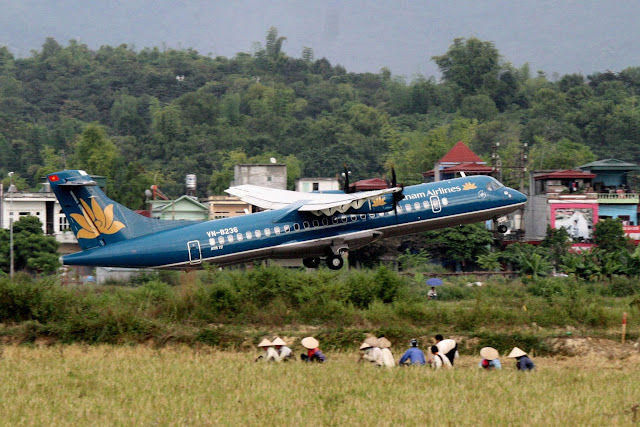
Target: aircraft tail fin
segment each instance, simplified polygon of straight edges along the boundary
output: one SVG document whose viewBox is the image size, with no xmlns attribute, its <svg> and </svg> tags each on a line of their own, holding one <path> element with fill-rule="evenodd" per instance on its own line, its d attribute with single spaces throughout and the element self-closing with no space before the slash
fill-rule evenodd
<svg viewBox="0 0 640 427">
<path fill-rule="evenodd" d="M 188 221 L 163 221 L 145 217 L 108 198 L 87 173 L 80 170 L 65 170 L 48 175 L 48 180 L 74 233 L 82 250 L 106 245 L 167 229 L 188 225 Z"/>
</svg>

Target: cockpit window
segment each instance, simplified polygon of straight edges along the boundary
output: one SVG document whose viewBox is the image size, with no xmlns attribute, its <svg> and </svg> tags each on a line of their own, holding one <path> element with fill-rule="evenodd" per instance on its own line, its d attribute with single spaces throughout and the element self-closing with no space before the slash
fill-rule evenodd
<svg viewBox="0 0 640 427">
<path fill-rule="evenodd" d="M 498 182 L 497 180 L 493 179 L 487 183 L 486 188 L 489 191 L 494 191 L 499 189 L 503 187 L 504 185 Z"/>
</svg>

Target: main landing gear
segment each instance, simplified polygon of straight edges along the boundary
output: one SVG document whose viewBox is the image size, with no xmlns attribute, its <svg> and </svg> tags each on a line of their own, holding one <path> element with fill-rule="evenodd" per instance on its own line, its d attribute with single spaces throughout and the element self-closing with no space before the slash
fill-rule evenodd
<svg viewBox="0 0 640 427">
<path fill-rule="evenodd" d="M 344 264 L 344 260 L 341 255 L 336 255 L 332 254 L 327 256 L 325 260 L 326 264 L 328 268 L 334 270 L 338 270 L 342 268 Z M 320 258 L 304 258 L 303 261 L 303 265 L 308 268 L 318 268 L 321 261 Z"/>
</svg>

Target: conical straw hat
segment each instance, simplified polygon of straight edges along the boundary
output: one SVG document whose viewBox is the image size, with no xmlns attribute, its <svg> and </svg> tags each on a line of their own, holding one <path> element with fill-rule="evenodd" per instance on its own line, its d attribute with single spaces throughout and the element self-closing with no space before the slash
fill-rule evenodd
<svg viewBox="0 0 640 427">
<path fill-rule="evenodd" d="M 526 354 L 524 351 L 517 347 L 514 347 L 507 357 L 511 358 L 515 358 L 526 355 Z"/>
<path fill-rule="evenodd" d="M 491 360 L 498 359 L 499 357 L 499 352 L 495 349 L 491 347 L 485 347 L 480 350 L 480 356 L 487 360 Z"/>
<path fill-rule="evenodd" d="M 373 347 L 368 343 L 366 341 L 362 343 L 359 349 L 362 350 Z"/>
<path fill-rule="evenodd" d="M 304 337 L 301 342 L 302 346 L 308 349 L 314 349 L 319 347 L 319 343 L 318 340 L 312 337 Z"/>
<path fill-rule="evenodd" d="M 286 342 L 279 337 L 277 337 L 273 340 L 272 345 L 276 346 L 280 345 L 281 346 L 285 346 L 287 345 Z"/>
<path fill-rule="evenodd" d="M 269 340 L 265 338 L 258 344 L 258 347 L 268 347 L 272 346 L 272 344 Z"/>
<path fill-rule="evenodd" d="M 392 344 L 387 338 L 383 337 L 382 337 L 378 339 L 381 348 L 389 348 L 393 345 Z"/>
<path fill-rule="evenodd" d="M 379 347 L 379 340 L 375 337 L 367 337 L 364 342 L 368 344 L 372 347 Z"/>
</svg>

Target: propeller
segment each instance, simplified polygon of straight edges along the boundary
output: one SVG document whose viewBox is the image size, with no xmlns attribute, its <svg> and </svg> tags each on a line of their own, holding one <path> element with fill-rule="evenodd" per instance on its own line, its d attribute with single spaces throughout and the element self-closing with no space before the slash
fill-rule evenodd
<svg viewBox="0 0 640 427">
<path fill-rule="evenodd" d="M 401 191 L 393 193 L 393 207 L 394 213 L 396 217 L 396 222 L 397 220 L 397 206 L 398 202 L 404 199 L 405 197 L 403 193 L 404 187 L 403 183 L 402 185 L 401 183 Z M 391 188 L 396 188 L 397 186 L 397 181 L 396 177 L 395 168 L 392 167 L 391 170 L 392 175 Z"/>
<path fill-rule="evenodd" d="M 343 164 L 344 170 L 344 185 L 343 189 L 344 193 L 350 193 L 355 192 L 355 189 L 351 190 L 349 186 L 349 172 L 346 164 L 347 163 Z"/>
</svg>

